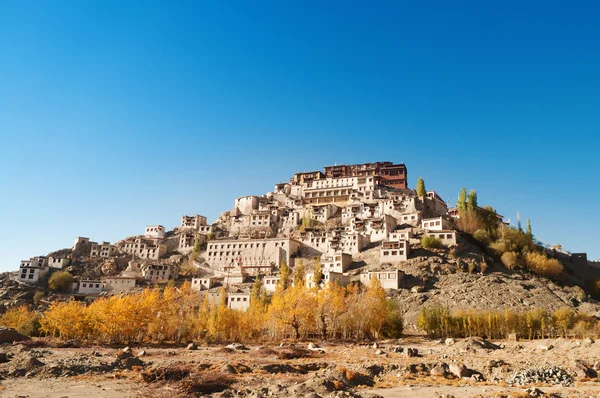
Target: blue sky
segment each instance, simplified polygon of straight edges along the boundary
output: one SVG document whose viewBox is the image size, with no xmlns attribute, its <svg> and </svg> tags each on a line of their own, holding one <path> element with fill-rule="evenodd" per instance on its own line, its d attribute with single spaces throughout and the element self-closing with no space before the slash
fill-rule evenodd
<svg viewBox="0 0 600 398">
<path fill-rule="evenodd" d="M 514 221 L 517 213 L 532 220 L 534 235 L 548 243 L 560 243 L 573 252 L 588 252 L 592 259 L 600 257 L 597 233 L 600 190 L 598 160 L 600 120 L 600 6 L 595 2 L 514 1 L 430 2 L 329 2 L 233 1 L 229 2 L 107 1 L 4 1 L 0 3 L 0 270 L 15 270 L 20 260 L 72 245 L 75 236 L 113 241 L 142 232 L 146 224 L 178 225 L 181 215 L 199 213 L 212 219 L 231 207 L 236 196 L 264 193 L 299 170 L 317 169 L 328 164 L 388 160 L 407 163 L 411 187 L 421 175 L 429 187 L 454 203 L 461 187 L 478 190 L 481 204 L 491 204 Z"/>
</svg>

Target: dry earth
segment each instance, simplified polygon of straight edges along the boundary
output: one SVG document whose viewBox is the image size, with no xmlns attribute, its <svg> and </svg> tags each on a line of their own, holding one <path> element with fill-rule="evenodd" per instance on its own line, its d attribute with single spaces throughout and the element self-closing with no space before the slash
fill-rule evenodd
<svg viewBox="0 0 600 398">
<path fill-rule="evenodd" d="M 0 397 L 108 397 L 180 397 L 209 395 L 221 397 L 416 397 L 450 396 L 459 397 L 537 396 L 542 393 L 563 397 L 586 397 L 600 395 L 600 385 L 595 369 L 600 367 L 600 344 L 589 340 L 570 340 L 562 339 L 525 342 L 490 342 L 475 338 L 444 342 L 411 337 L 400 340 L 379 342 L 377 346 L 342 343 L 331 343 L 310 349 L 307 343 L 287 343 L 282 346 L 250 346 L 246 347 L 202 346 L 194 350 L 164 347 L 136 347 L 124 353 L 122 347 L 69 347 L 43 340 L 1 346 L 0 363 Z"/>
</svg>

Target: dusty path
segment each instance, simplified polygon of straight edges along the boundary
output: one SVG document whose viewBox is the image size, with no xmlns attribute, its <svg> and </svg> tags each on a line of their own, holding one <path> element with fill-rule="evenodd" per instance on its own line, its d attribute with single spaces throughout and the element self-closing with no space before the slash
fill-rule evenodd
<svg viewBox="0 0 600 398">
<path fill-rule="evenodd" d="M 87 378 L 83 379 L 71 378 L 50 379 L 24 378 L 3 380 L 0 385 L 0 397 L 5 398 L 27 397 L 34 398 L 134 398 L 138 388 L 135 383 L 125 380 L 111 380 L 105 377 L 96 378 Z"/>
</svg>

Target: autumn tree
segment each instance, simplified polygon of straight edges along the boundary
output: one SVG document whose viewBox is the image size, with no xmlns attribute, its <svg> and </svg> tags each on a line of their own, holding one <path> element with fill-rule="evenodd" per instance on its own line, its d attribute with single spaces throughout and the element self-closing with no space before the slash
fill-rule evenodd
<svg viewBox="0 0 600 398">
<path fill-rule="evenodd" d="M 313 276 L 313 280 L 314 286 L 318 288 L 320 285 L 323 279 L 323 272 L 320 257 L 317 257 L 316 260 L 314 268 Z"/>
<path fill-rule="evenodd" d="M 341 317 L 346 311 L 346 303 L 345 298 L 347 289 L 329 281 L 327 288 L 318 290 L 316 294 L 316 301 L 315 316 L 320 329 L 321 337 L 325 340 L 332 331 L 332 330 L 339 326 L 338 324 Z"/>
<path fill-rule="evenodd" d="M 284 290 L 288 288 L 290 284 L 290 272 L 289 268 L 286 263 L 285 260 L 282 260 L 280 266 L 280 278 L 278 282 L 278 287 L 279 287 Z"/>
<path fill-rule="evenodd" d="M 285 290 L 280 290 L 276 291 L 269 309 L 268 315 L 274 322 L 277 328 L 281 330 L 288 328 L 292 328 L 296 339 L 300 338 L 302 329 L 309 329 L 314 323 L 314 316 L 313 311 L 315 307 L 315 298 L 305 286 L 293 286 Z"/>
<path fill-rule="evenodd" d="M 305 282 L 305 269 L 302 260 L 298 260 L 298 264 L 296 266 L 294 270 L 294 285 L 299 286 L 304 286 Z"/>
</svg>

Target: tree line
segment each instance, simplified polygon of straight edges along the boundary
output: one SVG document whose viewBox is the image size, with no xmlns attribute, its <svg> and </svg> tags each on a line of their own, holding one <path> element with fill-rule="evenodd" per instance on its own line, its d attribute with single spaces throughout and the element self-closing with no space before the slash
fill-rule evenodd
<svg viewBox="0 0 600 398">
<path fill-rule="evenodd" d="M 393 301 L 387 298 L 377 279 L 373 279 L 368 288 L 355 284 L 345 287 L 330 283 L 324 288 L 308 288 L 301 282 L 289 286 L 279 283 L 273 296 L 267 296 L 258 279 L 251 293 L 250 307 L 246 312 L 227 308 L 227 292 L 223 287 L 216 302 L 209 302 L 209 295 L 199 295 L 186 280 L 180 288 L 168 286 L 163 289 L 146 289 L 139 293 L 102 297 L 89 304 L 74 301 L 66 302 L 54 301 L 42 314 L 23 306 L 10 309 L 0 319 L 0 325 L 12 327 L 26 334 L 36 336 L 49 336 L 65 340 L 76 339 L 84 342 L 105 344 L 120 343 L 184 343 L 192 341 L 216 342 L 278 340 L 287 338 L 352 339 L 373 339 L 385 337 L 400 337 L 403 325 L 399 310 Z"/>
</svg>

